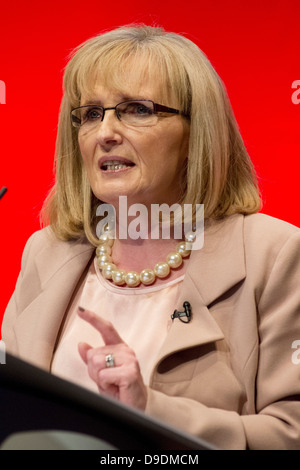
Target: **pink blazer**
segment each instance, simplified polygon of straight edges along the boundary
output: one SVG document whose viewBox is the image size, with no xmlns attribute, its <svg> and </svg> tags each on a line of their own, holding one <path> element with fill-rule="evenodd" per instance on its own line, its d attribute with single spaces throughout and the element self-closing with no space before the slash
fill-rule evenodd
<svg viewBox="0 0 300 470">
<path fill-rule="evenodd" d="M 178 318 L 174 320 L 153 369 L 148 394 L 146 413 L 208 441 L 223 449 L 300 449 L 300 364 L 293 360 L 293 342 L 300 339 L 300 230 L 292 225 L 261 214 L 247 216 L 235 215 L 213 225 L 205 230 L 204 248 L 192 253 L 176 308 L 181 311 L 183 302 L 188 300 L 192 308 L 192 321 L 183 324 Z M 4 317 L 2 335 L 8 351 L 42 368 L 49 370 L 62 321 L 73 293 L 94 254 L 94 249 L 86 241 L 62 242 L 52 236 L 48 228 L 34 234 L 29 240 L 24 251 L 20 276 Z"/>
</svg>

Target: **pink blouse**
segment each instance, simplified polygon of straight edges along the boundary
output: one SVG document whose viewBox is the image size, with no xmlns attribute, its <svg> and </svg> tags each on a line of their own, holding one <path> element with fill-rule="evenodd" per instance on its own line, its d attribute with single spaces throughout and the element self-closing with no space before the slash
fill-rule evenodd
<svg viewBox="0 0 300 470">
<path fill-rule="evenodd" d="M 78 306 L 91 310 L 112 323 L 123 340 L 134 350 L 137 357 L 145 384 L 149 383 L 150 374 L 159 350 L 165 338 L 172 321 L 171 316 L 175 308 L 177 298 L 184 275 L 174 280 L 155 286 L 133 288 L 119 287 L 104 279 L 94 261 L 91 265 L 86 277 L 72 303 L 69 309 L 63 330 L 53 358 L 51 369 L 52 373 L 98 393 L 97 386 L 88 375 L 87 369 L 78 352 L 78 342 L 85 342 L 94 347 L 98 347 L 104 344 L 101 335 L 94 328 L 79 317 L 76 312 Z"/>
</svg>

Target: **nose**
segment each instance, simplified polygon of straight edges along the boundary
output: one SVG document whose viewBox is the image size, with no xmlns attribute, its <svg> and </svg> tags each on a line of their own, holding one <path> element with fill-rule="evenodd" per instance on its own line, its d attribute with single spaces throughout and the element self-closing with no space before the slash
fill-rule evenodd
<svg viewBox="0 0 300 470">
<path fill-rule="evenodd" d="M 104 116 L 102 121 L 98 123 L 96 130 L 96 138 L 101 147 L 106 148 L 111 147 L 115 145 L 119 145 L 123 141 L 121 130 L 121 123 L 116 115 L 115 110 L 110 108 L 111 109 L 106 109 Z"/>
</svg>

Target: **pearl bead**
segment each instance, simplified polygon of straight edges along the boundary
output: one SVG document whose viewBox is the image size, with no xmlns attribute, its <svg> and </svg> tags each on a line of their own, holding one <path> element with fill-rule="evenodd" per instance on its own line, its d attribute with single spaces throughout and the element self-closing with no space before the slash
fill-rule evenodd
<svg viewBox="0 0 300 470">
<path fill-rule="evenodd" d="M 114 239 L 111 238 L 109 232 L 104 232 L 99 238 L 99 242 L 98 240 L 99 245 L 104 244 L 109 244 L 107 245 L 112 246 L 114 242 Z"/>
<path fill-rule="evenodd" d="M 129 271 L 125 277 L 125 281 L 128 286 L 131 287 L 135 287 L 139 285 L 140 283 L 140 277 L 138 273 L 134 271 Z"/>
<path fill-rule="evenodd" d="M 190 244 L 185 242 L 182 242 L 178 244 L 176 249 L 178 253 L 180 253 L 182 257 L 186 257 L 190 254 L 191 250 L 189 248 Z"/>
<path fill-rule="evenodd" d="M 170 272 L 170 266 L 165 262 L 160 262 L 155 265 L 154 270 L 155 275 L 160 278 L 163 278 L 168 276 Z"/>
<path fill-rule="evenodd" d="M 126 274 L 127 274 L 125 270 L 121 270 L 117 269 L 116 270 L 112 272 L 112 278 L 113 282 L 117 285 L 124 285 L 125 283 L 125 278 Z"/>
<path fill-rule="evenodd" d="M 140 281 L 145 285 L 149 285 L 153 283 L 155 279 L 155 274 L 153 270 L 149 269 L 144 269 L 140 274 Z"/>
<path fill-rule="evenodd" d="M 177 251 L 168 255 L 166 262 L 160 262 L 155 265 L 154 270 L 150 269 L 144 269 L 140 274 L 134 271 L 127 272 L 121 269 L 117 269 L 116 265 L 112 263 L 112 258 L 111 256 L 114 239 L 112 238 L 108 227 L 105 227 L 103 232 L 99 239 L 98 247 L 96 248 L 97 264 L 104 278 L 112 280 L 117 285 L 122 285 L 126 284 L 130 287 L 136 287 L 141 283 L 145 285 L 150 285 L 155 281 L 156 277 L 161 278 L 165 278 L 170 274 L 170 270 L 178 268 L 182 264 L 183 260 L 182 258 L 189 256 L 193 242 L 196 238 L 195 232 L 188 232 L 185 237 L 186 242 L 180 242 L 176 248 Z"/>
<path fill-rule="evenodd" d="M 115 269 L 116 271 L 116 265 L 112 263 L 107 263 L 103 266 L 102 271 L 103 277 L 107 279 L 111 279 L 112 277 L 112 273 Z"/>
<path fill-rule="evenodd" d="M 96 249 L 96 252 L 97 256 L 106 255 L 104 254 L 111 255 L 112 250 L 111 245 L 110 247 L 107 243 L 99 245 Z"/>
<path fill-rule="evenodd" d="M 189 233 L 185 234 L 185 241 L 190 243 L 194 243 L 196 239 L 196 233 L 194 232 L 187 232 Z"/>
<path fill-rule="evenodd" d="M 106 264 L 111 262 L 112 261 L 111 256 L 110 256 L 106 254 L 103 254 L 97 257 L 97 264 L 100 269 L 104 269 L 103 268 Z"/>
<path fill-rule="evenodd" d="M 171 268 L 175 268 L 179 267 L 182 263 L 182 258 L 180 254 L 181 253 L 174 252 L 176 253 L 170 253 L 167 257 L 167 262 Z"/>
</svg>

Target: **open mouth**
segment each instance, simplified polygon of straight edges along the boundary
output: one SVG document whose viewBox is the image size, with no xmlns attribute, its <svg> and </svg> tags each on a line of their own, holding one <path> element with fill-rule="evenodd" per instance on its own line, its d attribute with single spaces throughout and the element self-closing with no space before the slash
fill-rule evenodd
<svg viewBox="0 0 300 470">
<path fill-rule="evenodd" d="M 116 171 L 121 170 L 135 166 L 135 164 L 134 163 L 127 160 L 122 161 L 116 160 L 107 160 L 102 163 L 100 167 L 102 171 Z"/>
</svg>

